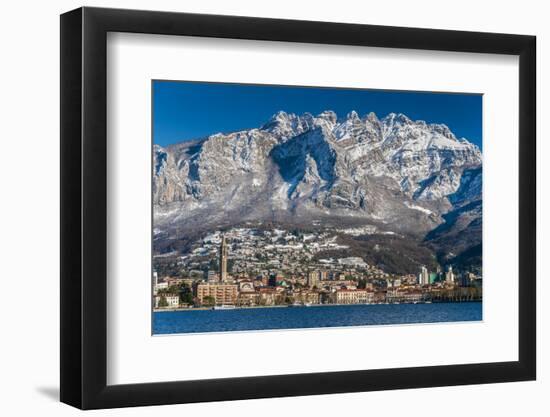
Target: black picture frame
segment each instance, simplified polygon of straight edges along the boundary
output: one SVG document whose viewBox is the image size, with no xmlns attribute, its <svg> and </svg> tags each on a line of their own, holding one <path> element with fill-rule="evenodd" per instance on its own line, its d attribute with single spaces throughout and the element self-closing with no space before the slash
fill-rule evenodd
<svg viewBox="0 0 550 417">
<path fill-rule="evenodd" d="M 531 36 L 287 20 L 162 12 L 93 8 L 84 7 L 61 15 L 61 196 L 61 401 L 82 409 L 90 409 L 291 396 L 533 380 L 536 376 L 536 129 L 536 38 Z M 344 45 L 516 55 L 519 59 L 519 277 L 519 361 L 505 362 L 265 376 L 107 386 L 107 284 L 106 280 L 107 236 L 107 180 L 106 42 L 108 32 L 121 32 Z"/>
</svg>

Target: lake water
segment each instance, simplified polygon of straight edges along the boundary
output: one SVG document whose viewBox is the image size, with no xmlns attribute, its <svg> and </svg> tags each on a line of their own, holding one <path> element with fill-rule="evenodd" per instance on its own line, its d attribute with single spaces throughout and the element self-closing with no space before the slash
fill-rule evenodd
<svg viewBox="0 0 550 417">
<path fill-rule="evenodd" d="M 258 308 L 248 308 L 228 310 L 206 310 L 153 312 L 153 334 L 193 333 L 260 330 L 310 328 L 353 326 L 448 322 L 463 321 L 477 321 L 482 320 L 482 302 L 464 302 L 462 303 L 403 304 L 373 305 L 343 305 L 300 307 Z"/>
</svg>

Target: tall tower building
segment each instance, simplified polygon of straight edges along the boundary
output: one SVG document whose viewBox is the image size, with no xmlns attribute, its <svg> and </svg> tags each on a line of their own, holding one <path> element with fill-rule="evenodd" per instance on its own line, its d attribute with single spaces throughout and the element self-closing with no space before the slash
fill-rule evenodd
<svg viewBox="0 0 550 417">
<path fill-rule="evenodd" d="M 421 266 L 421 271 L 419 275 L 419 284 L 422 285 L 426 285 L 430 284 L 429 273 L 429 272 L 425 266 Z"/>
<path fill-rule="evenodd" d="M 225 239 L 225 235 L 222 236 L 222 237 L 219 254 L 219 261 L 220 281 L 225 282 L 227 278 L 227 251 L 228 253 L 227 244 Z"/>
<path fill-rule="evenodd" d="M 453 272 L 452 266 L 449 266 L 446 275 L 446 282 L 449 283 L 454 283 L 455 281 L 455 276 Z"/>
</svg>

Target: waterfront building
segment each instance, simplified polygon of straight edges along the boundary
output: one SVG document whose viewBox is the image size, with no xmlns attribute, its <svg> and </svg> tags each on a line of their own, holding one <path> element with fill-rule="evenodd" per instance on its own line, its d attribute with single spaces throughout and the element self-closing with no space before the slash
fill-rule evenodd
<svg viewBox="0 0 550 417">
<path fill-rule="evenodd" d="M 237 304 L 240 306 L 254 306 L 260 304 L 260 299 L 261 297 L 259 292 L 251 291 L 253 292 L 240 292 L 238 296 Z"/>
<path fill-rule="evenodd" d="M 357 297 L 354 290 L 342 289 L 341 289 L 334 291 L 332 294 L 332 300 L 331 300 L 333 304 L 356 304 L 357 302 Z"/>
<path fill-rule="evenodd" d="M 374 300 L 374 293 L 370 291 L 362 289 L 340 289 L 332 293 L 332 303 L 337 304 L 349 304 L 372 303 Z"/>
<path fill-rule="evenodd" d="M 424 294 L 419 290 L 414 290 L 410 291 L 407 291 L 402 293 L 402 300 L 405 302 L 418 302 L 423 300 L 424 298 Z"/>
<path fill-rule="evenodd" d="M 217 284 L 205 283 L 201 283 L 196 286 L 196 296 L 201 304 L 203 304 L 206 297 L 213 297 L 215 305 L 233 305 L 236 303 L 238 295 L 238 286 L 234 284 L 221 283 Z"/>
<path fill-rule="evenodd" d="M 165 282 L 158 282 L 158 280 L 155 286 L 155 292 L 159 292 L 157 291 L 163 289 L 168 289 L 168 283 L 164 281 Z"/>
<path fill-rule="evenodd" d="M 388 302 L 392 302 L 399 301 L 402 293 L 403 292 L 398 289 L 394 288 L 388 288 L 386 292 L 386 301 Z"/>
<path fill-rule="evenodd" d="M 384 290 L 378 290 L 374 292 L 374 302 L 377 303 L 381 303 L 386 301 L 386 291 Z"/>
<path fill-rule="evenodd" d="M 357 303 L 362 304 L 370 304 L 374 302 L 374 291 L 365 289 L 364 290 L 360 289 L 356 290 Z"/>
<path fill-rule="evenodd" d="M 158 295 L 154 296 L 155 308 L 159 308 L 160 301 L 163 296 L 166 301 L 167 305 L 167 306 L 161 308 L 177 308 L 179 305 L 179 295 L 177 294 L 161 294 L 163 295 Z"/>
<path fill-rule="evenodd" d="M 269 306 L 270 305 L 274 305 L 278 294 L 275 288 L 267 287 L 263 287 L 265 288 L 260 288 L 258 289 L 259 295 L 259 302 L 260 304 Z"/>
<path fill-rule="evenodd" d="M 303 304 L 318 304 L 321 302 L 320 291 L 303 289 L 304 290 L 297 291 L 292 294 L 294 298 L 295 302 Z"/>
<path fill-rule="evenodd" d="M 403 302 L 407 303 L 418 302 L 423 300 L 423 295 L 422 291 L 417 289 L 415 290 L 394 289 L 392 290 L 388 290 L 386 296 L 386 301 L 391 303 L 396 302 Z"/>
<path fill-rule="evenodd" d="M 320 275 L 318 271 L 312 271 L 308 273 L 307 283 L 310 288 L 316 287 L 318 284 Z"/>
</svg>

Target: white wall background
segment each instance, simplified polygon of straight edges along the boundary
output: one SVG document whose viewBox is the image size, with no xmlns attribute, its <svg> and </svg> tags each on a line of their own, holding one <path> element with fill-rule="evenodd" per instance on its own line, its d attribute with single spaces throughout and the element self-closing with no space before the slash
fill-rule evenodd
<svg viewBox="0 0 550 417">
<path fill-rule="evenodd" d="M 82 5 L 79 1 L 61 0 L 54 3 L 32 1 L 3 4 L 0 27 L 2 59 L 0 67 L 2 86 L 0 93 L 2 146 L 0 169 L 2 197 L 0 224 L 2 272 L 2 290 L 0 298 L 0 319 L 2 339 L 0 346 L 0 409 L 4 415 L 76 415 L 78 411 L 58 402 L 59 294 L 58 280 L 59 264 L 59 14 Z M 459 2 L 393 0 L 392 2 L 340 0 L 336 2 L 281 0 L 270 2 L 247 0 L 207 0 L 182 2 L 166 0 L 88 1 L 85 5 L 318 20 L 448 29 L 534 34 L 538 36 L 538 93 L 539 143 L 538 154 L 539 266 L 550 249 L 550 221 L 540 213 L 550 210 L 550 194 L 543 184 L 550 180 L 550 166 L 543 164 L 550 145 L 542 139 L 550 133 L 542 118 L 550 93 L 550 87 L 542 72 L 548 72 L 550 32 L 544 2 L 529 0 L 509 2 L 463 0 Z M 546 397 L 550 387 L 550 367 L 549 362 L 550 328 L 546 323 L 550 315 L 550 306 L 542 296 L 550 290 L 543 268 L 539 268 L 538 339 L 539 358 L 538 381 L 534 382 L 292 398 L 113 410 L 93 412 L 97 415 L 157 416 L 161 413 L 239 416 L 316 414 L 320 416 L 377 414 L 418 416 L 511 415 L 544 416 L 550 411 Z"/>
</svg>

